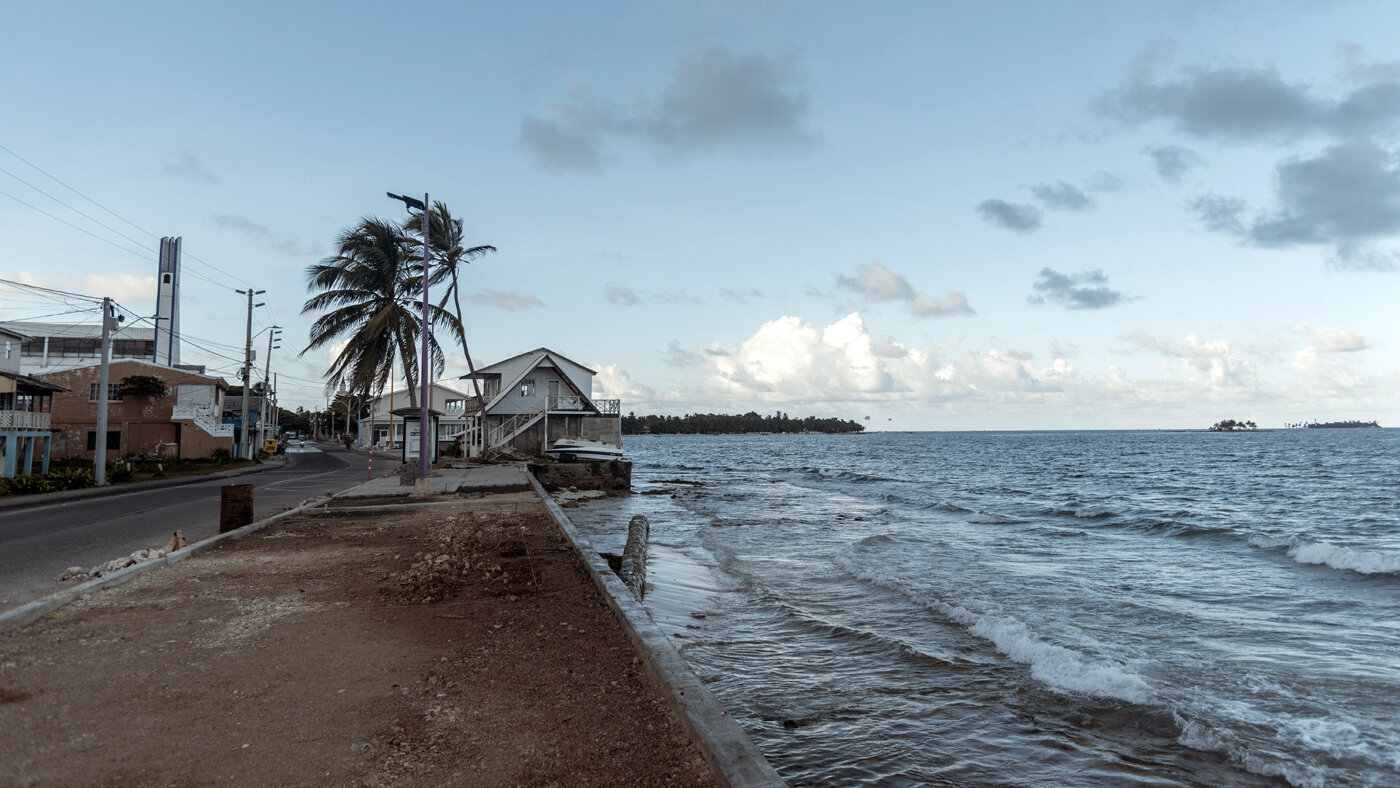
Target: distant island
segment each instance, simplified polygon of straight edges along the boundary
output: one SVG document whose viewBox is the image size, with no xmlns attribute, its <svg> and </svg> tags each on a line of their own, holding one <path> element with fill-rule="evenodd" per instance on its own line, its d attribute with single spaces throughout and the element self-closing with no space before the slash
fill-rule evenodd
<svg viewBox="0 0 1400 788">
<path fill-rule="evenodd" d="M 1347 428 L 1380 428 L 1381 425 L 1376 421 L 1365 422 L 1357 420 L 1350 420 L 1346 421 L 1297 423 L 1284 426 L 1295 428 L 1322 428 L 1326 429 Z"/>
<path fill-rule="evenodd" d="M 780 412 L 770 416 L 763 416 L 751 411 L 741 415 L 711 414 L 688 414 L 682 417 L 653 415 L 640 416 L 630 413 L 622 418 L 622 434 L 627 435 L 652 434 L 713 434 L 794 433 L 859 433 L 864 431 L 864 426 L 854 421 L 810 416 L 803 418 L 794 418 Z"/>
<path fill-rule="evenodd" d="M 1232 419 L 1228 419 L 1216 423 L 1210 427 L 1208 431 L 1217 432 L 1225 432 L 1254 431 L 1258 429 L 1256 424 L 1252 420 L 1238 421 Z"/>
</svg>

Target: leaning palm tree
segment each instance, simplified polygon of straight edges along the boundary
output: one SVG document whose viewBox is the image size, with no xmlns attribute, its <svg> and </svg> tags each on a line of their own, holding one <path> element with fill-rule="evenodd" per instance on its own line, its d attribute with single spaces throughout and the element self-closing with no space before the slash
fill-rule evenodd
<svg viewBox="0 0 1400 788">
<path fill-rule="evenodd" d="M 308 290 L 319 291 L 305 303 L 302 312 L 325 312 L 311 326 L 308 345 L 301 355 L 343 338 L 347 341 L 327 371 L 328 380 L 344 380 L 352 392 L 367 393 L 384 385 L 397 359 L 408 381 L 416 378 L 418 370 L 418 353 L 414 350 L 423 327 L 422 305 L 414 297 L 421 284 L 421 262 L 415 269 L 410 240 L 396 223 L 369 217 L 341 233 L 336 254 L 308 268 Z M 460 335 L 460 323 L 441 307 L 429 305 L 427 320 Z M 445 367 L 444 355 L 429 330 L 429 367 L 440 375 Z M 417 407 L 416 393 L 409 387 L 410 406 Z"/>
<path fill-rule="evenodd" d="M 497 250 L 493 245 L 466 247 L 464 243 L 464 224 L 462 219 L 453 217 L 444 203 L 436 201 L 429 215 L 429 239 L 430 253 L 437 267 L 429 280 L 430 285 L 438 285 L 445 281 L 450 282 L 447 292 L 441 296 L 438 306 L 445 307 L 450 297 L 453 303 L 457 320 L 457 333 L 472 379 L 478 410 L 484 406 L 479 382 L 475 376 L 475 371 L 466 340 L 459 294 L 459 268 L 476 258 Z M 417 236 L 420 250 L 422 246 L 423 213 L 411 215 L 404 228 Z"/>
</svg>

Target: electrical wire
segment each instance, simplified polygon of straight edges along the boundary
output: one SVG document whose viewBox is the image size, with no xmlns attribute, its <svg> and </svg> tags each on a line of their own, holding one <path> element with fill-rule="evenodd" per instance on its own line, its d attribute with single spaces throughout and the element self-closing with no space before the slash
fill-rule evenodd
<svg viewBox="0 0 1400 788">
<path fill-rule="evenodd" d="M 123 251 L 145 259 L 149 259 L 149 249 L 145 253 L 135 251 L 94 233 L 33 205 L 7 192 L 0 190 L 0 194 L 18 202 L 63 224 Z"/>
</svg>

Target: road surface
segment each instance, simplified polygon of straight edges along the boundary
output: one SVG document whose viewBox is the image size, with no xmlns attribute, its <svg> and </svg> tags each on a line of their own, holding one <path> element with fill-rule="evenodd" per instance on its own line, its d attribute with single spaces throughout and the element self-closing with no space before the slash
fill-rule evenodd
<svg viewBox="0 0 1400 788">
<path fill-rule="evenodd" d="M 326 442 L 289 450 L 287 465 L 282 468 L 179 486 L 121 493 L 0 513 L 0 610 L 5 610 L 48 595 L 72 584 L 57 580 L 71 565 L 89 568 L 140 549 L 168 546 L 172 532 L 179 528 L 190 543 L 218 534 L 221 487 L 227 484 L 253 484 L 255 519 L 275 514 L 312 498 L 348 488 L 367 480 L 367 456 L 362 452 L 349 452 Z M 389 468 L 389 462 L 376 457 L 377 470 Z"/>
</svg>

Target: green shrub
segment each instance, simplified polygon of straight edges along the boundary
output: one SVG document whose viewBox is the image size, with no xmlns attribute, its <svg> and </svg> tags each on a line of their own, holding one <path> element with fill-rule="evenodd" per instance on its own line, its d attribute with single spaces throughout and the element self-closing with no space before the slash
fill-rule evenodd
<svg viewBox="0 0 1400 788">
<path fill-rule="evenodd" d="M 221 448 L 215 448 L 210 455 L 210 459 L 219 465 L 226 464 L 232 460 L 232 453 L 229 449 Z"/>
<path fill-rule="evenodd" d="M 47 478 L 55 490 L 72 490 L 86 488 L 92 486 L 95 482 L 92 470 L 88 468 L 68 468 L 50 472 Z"/>
<path fill-rule="evenodd" d="M 106 475 L 107 482 L 114 484 L 130 482 L 134 477 L 134 473 L 130 467 L 124 463 L 118 463 L 107 470 Z"/>
<path fill-rule="evenodd" d="M 18 495 L 24 495 L 50 492 L 54 489 L 53 484 L 46 477 L 33 475 L 24 475 L 5 480 L 9 489 L 9 494 Z"/>
</svg>

